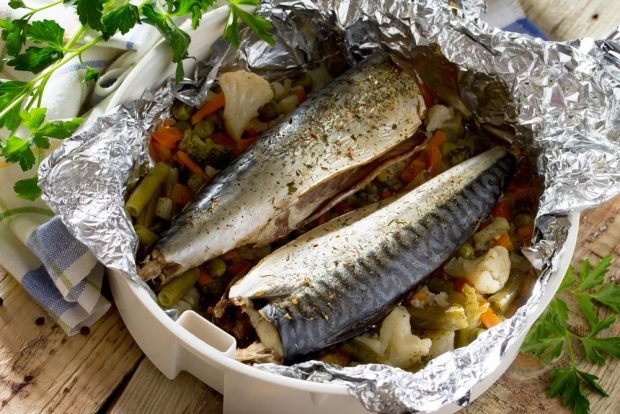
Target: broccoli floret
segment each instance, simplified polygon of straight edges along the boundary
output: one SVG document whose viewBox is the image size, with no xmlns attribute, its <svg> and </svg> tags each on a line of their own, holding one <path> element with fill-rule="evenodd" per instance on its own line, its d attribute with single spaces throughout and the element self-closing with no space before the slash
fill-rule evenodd
<svg viewBox="0 0 620 414">
<path fill-rule="evenodd" d="M 180 101 L 176 101 L 173 105 L 172 110 L 172 115 L 179 121 L 185 121 L 189 120 L 193 112 L 192 108 Z"/>
<path fill-rule="evenodd" d="M 194 134 L 192 130 L 189 130 L 184 132 L 184 137 L 179 144 L 179 148 L 186 153 L 193 159 L 199 163 L 204 164 L 210 150 L 210 147 L 205 141 L 195 134 Z"/>
<path fill-rule="evenodd" d="M 228 165 L 232 159 L 232 152 L 227 148 L 223 146 L 215 144 L 209 139 L 206 140 L 211 142 L 210 150 L 206 158 L 206 164 L 210 165 L 216 169 L 222 169 Z"/>
<path fill-rule="evenodd" d="M 180 142 L 179 147 L 182 151 L 186 152 L 190 157 L 202 165 L 209 165 L 217 169 L 222 169 L 232 160 L 232 152 L 225 147 L 214 143 L 210 138 L 203 139 L 190 131 L 186 131 L 184 138 Z"/>
</svg>

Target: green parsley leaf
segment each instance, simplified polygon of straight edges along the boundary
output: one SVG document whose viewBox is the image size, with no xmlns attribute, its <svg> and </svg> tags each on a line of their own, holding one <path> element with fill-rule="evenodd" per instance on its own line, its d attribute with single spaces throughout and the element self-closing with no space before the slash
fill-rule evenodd
<svg viewBox="0 0 620 414">
<path fill-rule="evenodd" d="M 223 36 L 228 42 L 230 42 L 233 47 L 238 48 L 240 43 L 239 37 L 238 36 L 239 28 L 237 14 L 235 9 L 231 8 L 226 25 L 225 26 Z"/>
<path fill-rule="evenodd" d="M 15 9 L 24 8 L 26 7 L 23 1 L 21 0 L 9 0 L 9 2 L 8 4 L 10 8 Z"/>
<path fill-rule="evenodd" d="M 0 112 L 4 112 L 13 104 L 13 108 L 9 111 L 3 114 L 0 118 L 0 128 L 5 127 L 10 130 L 16 129 L 21 121 L 20 114 L 20 105 L 17 103 L 22 102 L 29 90 L 29 86 L 28 83 L 20 81 L 4 81 L 0 80 Z"/>
<path fill-rule="evenodd" d="M 103 0 L 77 0 L 69 2 L 75 4 L 80 23 L 93 29 L 102 32 L 104 29 L 102 22 Z"/>
<path fill-rule="evenodd" d="M 14 130 L 17 129 L 21 121 L 19 114 L 21 109 L 18 104 L 0 118 L 0 128 L 5 127 L 10 130 Z"/>
<path fill-rule="evenodd" d="M 615 358 L 620 358 L 620 337 L 604 338 L 585 337 L 581 339 L 581 341 L 584 348 L 586 358 L 591 361 L 602 364 L 606 363 L 602 355 L 608 355 Z"/>
<path fill-rule="evenodd" d="M 34 108 L 29 111 L 24 110 L 20 112 L 20 116 L 23 125 L 27 128 L 32 131 L 36 131 L 45 119 L 47 108 Z"/>
<path fill-rule="evenodd" d="M 606 319 L 602 321 L 598 321 L 592 326 L 592 330 L 588 336 L 593 337 L 597 335 L 597 334 L 613 325 L 617 319 L 616 316 L 611 316 Z"/>
<path fill-rule="evenodd" d="M 6 51 L 9 56 L 15 56 L 19 54 L 26 40 L 26 29 L 28 26 L 28 22 L 21 19 L 10 21 L 0 19 L 0 26 L 3 30 L 0 38 L 5 41 L 5 45 Z"/>
<path fill-rule="evenodd" d="M 63 49 L 63 39 L 65 31 L 59 24 L 51 20 L 34 21 L 26 30 L 26 38 L 36 43 L 47 43 L 61 52 Z"/>
<path fill-rule="evenodd" d="M 591 390 L 598 393 L 604 397 L 608 397 L 609 396 L 606 392 L 600 385 L 597 381 L 599 378 L 592 374 L 583 371 L 577 370 L 577 372 L 579 375 L 586 383 Z"/>
<path fill-rule="evenodd" d="M 600 260 L 597 264 L 594 269 L 590 270 L 590 264 L 588 260 L 584 260 L 582 263 L 582 268 L 580 272 L 581 279 L 581 283 L 579 286 L 579 290 L 588 290 L 593 288 L 603 283 L 604 281 L 604 275 L 608 272 L 611 261 L 611 256 L 609 255 Z"/>
<path fill-rule="evenodd" d="M 575 274 L 574 275 L 575 270 L 573 266 L 571 265 L 570 265 L 565 275 L 559 288 L 559 290 L 564 290 L 572 286 L 576 283 Z"/>
<path fill-rule="evenodd" d="M 48 149 L 50 145 L 49 139 L 46 137 L 38 135 L 34 135 L 32 139 L 33 144 L 37 146 L 38 148 L 43 149 Z"/>
<path fill-rule="evenodd" d="M 594 306 L 590 299 L 589 295 L 579 294 L 575 296 L 577 300 L 580 309 L 584 317 L 590 326 L 591 328 L 597 323 L 598 319 L 595 311 Z"/>
<path fill-rule="evenodd" d="M 568 407 L 573 409 L 576 414 L 587 414 L 589 411 L 589 402 L 586 396 L 581 382 L 575 368 L 556 368 L 551 371 L 552 381 L 548 389 L 547 394 L 549 398 L 553 398 L 558 395 L 561 395 L 563 404 Z"/>
<path fill-rule="evenodd" d="M 36 74 L 55 62 L 59 60 L 64 56 L 62 52 L 52 47 L 28 47 L 25 52 L 8 61 L 7 65 L 15 67 L 15 70 L 28 71 Z"/>
<path fill-rule="evenodd" d="M 146 23 L 156 27 L 168 42 L 173 52 L 173 62 L 177 63 L 180 62 L 188 56 L 187 50 L 191 40 L 188 34 L 186 33 L 177 26 L 165 15 L 160 13 L 149 4 L 143 5 L 142 12 L 144 17 L 143 20 Z"/>
<path fill-rule="evenodd" d="M 14 190 L 20 198 L 26 199 L 32 201 L 33 201 L 40 197 L 42 192 L 38 185 L 38 179 L 35 175 L 35 177 L 29 179 L 25 179 L 17 181 L 14 186 Z"/>
<path fill-rule="evenodd" d="M 604 288 L 597 292 L 592 294 L 591 297 L 600 303 L 607 306 L 617 313 L 620 313 L 620 287 L 617 283 L 612 282 Z"/>
<path fill-rule="evenodd" d="M 272 24 L 267 20 L 259 16 L 254 15 L 247 12 L 242 9 L 237 7 L 236 13 L 241 20 L 262 40 L 273 46 L 275 45 L 275 41 L 272 36 L 270 32 L 272 28 Z M 238 4 L 252 4 L 241 0 L 240 0 Z"/>
<path fill-rule="evenodd" d="M 73 119 L 61 120 L 56 120 L 47 122 L 37 130 L 37 135 L 59 139 L 64 139 L 70 137 L 84 121 L 84 118 L 71 118 Z"/>
<path fill-rule="evenodd" d="M 90 67 L 87 67 L 87 68 L 84 79 L 86 81 L 95 81 L 99 78 L 100 74 L 98 71 Z"/>
<path fill-rule="evenodd" d="M 118 31 L 124 34 L 126 33 L 138 23 L 140 22 L 140 16 L 138 8 L 134 5 L 130 4 L 126 4 L 126 5 L 116 8 L 102 17 L 103 29 L 102 33 L 104 40 L 108 39 Z"/>
<path fill-rule="evenodd" d="M 2 156 L 4 156 L 8 162 L 19 162 L 21 169 L 25 171 L 30 169 L 35 164 L 35 157 L 28 141 L 15 136 L 10 136 L 6 141 L 2 148 Z"/>
</svg>

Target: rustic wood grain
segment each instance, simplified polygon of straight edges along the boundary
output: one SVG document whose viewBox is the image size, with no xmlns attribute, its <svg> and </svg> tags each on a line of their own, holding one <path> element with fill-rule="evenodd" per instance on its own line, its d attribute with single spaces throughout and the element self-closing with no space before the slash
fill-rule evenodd
<svg viewBox="0 0 620 414">
<path fill-rule="evenodd" d="M 176 413 L 213 414 L 222 412 L 223 399 L 221 395 L 189 374 L 183 372 L 172 382 L 162 375 L 146 357 L 141 363 L 119 399 L 112 404 L 108 413 L 113 414 L 136 413 Z"/>
<path fill-rule="evenodd" d="M 91 413 L 96 411 L 121 381 L 125 375 L 133 370 L 142 354 L 126 329 L 115 309 L 92 327 L 89 335 L 78 335 L 69 338 L 9 275 L 2 272 L 0 276 L 0 295 L 3 299 L 3 304 L 0 308 L 0 412 L 5 413 L 40 413 L 44 412 L 73 413 Z M 40 326 L 34 322 L 39 317 L 45 317 L 45 323 Z"/>
<path fill-rule="evenodd" d="M 126 330 L 115 308 L 91 328 L 91 335 L 67 337 L 15 281 L 0 270 L 0 297 L 4 299 L 4 305 L 0 307 L 0 412 L 5 413 L 92 413 L 103 407 L 108 413 L 222 413 L 222 396 L 185 372 L 172 381 L 167 380 L 142 354 Z M 549 368 L 541 367 L 536 359 L 526 356 L 519 356 L 504 376 L 470 407 L 462 412 L 467 414 L 532 413 L 551 411 L 559 413 L 568 412 L 556 399 L 548 400 L 544 393 Z M 585 36 L 601 37 L 620 22 L 620 0 L 520 0 L 528 16 L 552 39 L 566 39 Z M 613 271 L 617 276 L 620 265 L 620 198 L 582 216 L 578 248 L 575 253 L 574 265 L 584 256 L 595 260 L 611 252 L 615 259 Z M 603 387 L 610 393 L 610 398 L 591 397 L 593 413 L 616 413 L 620 406 L 620 364 L 616 360 L 602 367 L 585 363 L 579 367 L 600 376 Z M 584 321 L 576 317 L 571 329 L 585 329 Z M 43 326 L 37 326 L 33 321 L 42 315 L 47 319 Z M 613 333 L 620 335 L 618 323 Z"/>
<path fill-rule="evenodd" d="M 529 19 L 535 22 L 538 27 L 551 39 L 564 40 L 585 37 L 599 38 L 605 35 L 616 26 L 620 25 L 620 1 L 615 0 L 519 0 Z"/>
</svg>

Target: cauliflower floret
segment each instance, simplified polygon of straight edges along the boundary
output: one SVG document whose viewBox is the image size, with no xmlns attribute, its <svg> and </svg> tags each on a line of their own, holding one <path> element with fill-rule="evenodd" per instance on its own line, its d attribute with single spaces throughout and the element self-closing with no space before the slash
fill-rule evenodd
<svg viewBox="0 0 620 414">
<path fill-rule="evenodd" d="M 379 337 L 381 345 L 382 354 L 386 356 L 392 365 L 403 368 L 406 368 L 420 361 L 422 357 L 429 354 L 432 342 L 429 338 L 421 339 L 411 332 L 410 315 L 404 306 L 398 306 L 386 317 L 381 326 Z"/>
<path fill-rule="evenodd" d="M 435 357 L 442 354 L 454 350 L 455 335 L 455 331 L 450 330 L 448 331 L 430 331 L 426 333 L 432 342 L 429 355 L 432 357 Z"/>
<path fill-rule="evenodd" d="M 432 133 L 436 130 L 441 128 L 446 122 L 454 118 L 454 112 L 452 108 L 447 107 L 443 105 L 434 105 L 429 109 L 428 114 L 426 118 L 426 127 L 427 131 Z"/>
<path fill-rule="evenodd" d="M 508 221 L 503 217 L 494 217 L 489 225 L 481 230 L 474 234 L 473 239 L 475 245 L 475 249 L 479 251 L 487 249 L 491 244 L 496 239 L 503 234 L 507 234 L 510 230 L 510 225 Z"/>
<path fill-rule="evenodd" d="M 508 279 L 510 272 L 511 264 L 508 250 L 502 246 L 495 246 L 488 251 L 485 255 L 479 258 L 470 260 L 461 258 L 452 258 L 444 267 L 445 272 L 451 276 L 456 277 L 463 277 L 475 287 L 477 291 L 483 294 L 492 294 L 497 292 L 504 286 Z"/>
<path fill-rule="evenodd" d="M 223 116 L 225 121 L 225 128 L 229 135 L 236 140 L 241 139 L 242 134 L 250 120 L 258 116 L 258 110 L 273 99 L 274 94 L 270 85 L 265 79 L 253 73 L 241 71 L 224 73 L 220 76 L 219 83 L 225 98 L 225 104 Z"/>
</svg>

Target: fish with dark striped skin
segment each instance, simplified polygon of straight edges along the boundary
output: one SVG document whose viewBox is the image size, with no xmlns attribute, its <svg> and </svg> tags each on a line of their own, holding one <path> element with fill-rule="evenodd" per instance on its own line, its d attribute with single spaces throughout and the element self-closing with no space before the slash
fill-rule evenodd
<svg viewBox="0 0 620 414">
<path fill-rule="evenodd" d="M 389 56 L 375 55 L 342 75 L 301 105 L 290 115 L 268 131 L 231 165 L 217 175 L 212 183 L 205 187 L 194 202 L 185 209 L 156 244 L 150 258 L 138 272 L 146 281 L 163 274 L 165 280 L 237 247 L 245 245 L 264 245 L 285 236 L 347 196 L 354 189 L 362 187 L 387 165 L 411 154 L 420 142 L 412 137 L 421 125 L 426 109 L 414 72 L 399 67 Z"/>
<path fill-rule="evenodd" d="M 371 205 L 342 216 L 312 230 L 267 256 L 242 279 L 231 287 L 228 298 L 248 314 L 260 340 L 286 363 L 291 363 L 331 345 L 344 341 L 365 331 L 374 323 L 384 317 L 403 296 L 445 262 L 475 231 L 480 221 L 487 218 L 515 171 L 516 157 L 499 148 L 494 148 L 456 166 L 398 198 Z M 253 302 L 266 304 L 259 309 L 254 309 Z"/>
</svg>

